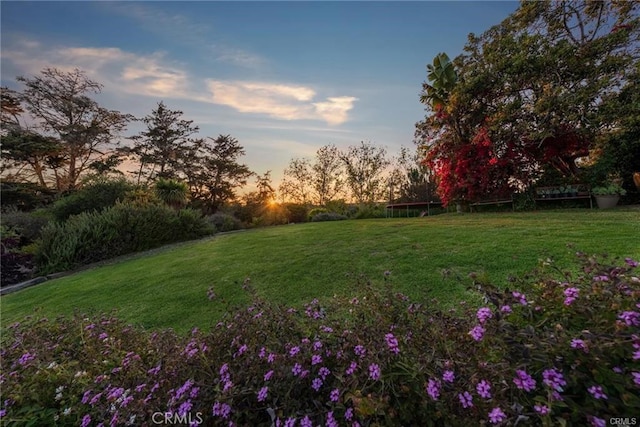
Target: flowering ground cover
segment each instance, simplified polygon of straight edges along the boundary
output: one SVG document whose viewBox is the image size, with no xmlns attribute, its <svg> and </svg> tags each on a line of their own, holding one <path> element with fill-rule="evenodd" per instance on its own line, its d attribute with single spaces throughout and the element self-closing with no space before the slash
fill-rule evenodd
<svg viewBox="0 0 640 427">
<path fill-rule="evenodd" d="M 167 419 L 190 425 L 286 426 L 527 425 L 606 426 L 611 418 L 631 420 L 640 410 L 640 284 L 638 260 L 589 256 L 579 251 L 572 266 L 543 261 L 537 270 L 512 280 L 503 290 L 474 274 L 465 282 L 480 296 L 480 307 L 459 300 L 455 308 L 443 310 L 437 301 L 415 301 L 397 290 L 392 273 L 359 284 L 352 296 L 314 299 L 298 308 L 262 299 L 248 279 L 239 286 L 250 302 L 248 307 L 230 311 L 209 331 L 192 330 L 187 336 L 166 330 L 147 331 L 112 317 L 77 315 L 58 319 L 33 318 L 7 326 L 2 337 L 0 414 L 4 425 L 152 425 Z M 223 303 L 214 285 L 200 296 L 209 307 Z"/>
<path fill-rule="evenodd" d="M 232 306 L 246 306 L 250 301 L 239 285 L 249 276 L 259 296 L 271 301 L 299 308 L 312 299 L 339 296 L 346 298 L 358 291 L 358 280 L 363 277 L 380 277 L 386 270 L 392 273 L 394 288 L 418 302 L 437 297 L 442 307 L 452 307 L 462 300 L 479 302 L 476 296 L 468 291 L 464 279 L 471 271 L 501 287 L 508 285 L 508 278 L 523 275 L 537 265 L 540 259 L 552 258 L 559 262 L 569 262 L 575 251 L 567 248 L 570 243 L 586 253 L 603 253 L 640 259 L 640 248 L 635 237 L 640 233 L 640 213 L 636 207 L 607 211 L 574 209 L 570 210 L 496 214 L 450 214 L 421 218 L 366 220 L 313 223 L 266 228 L 218 237 L 212 240 L 189 243 L 165 252 L 86 271 L 2 297 L 1 302 L 3 327 L 37 311 L 38 315 L 53 318 L 61 314 L 72 315 L 76 309 L 87 314 L 109 313 L 116 308 L 119 319 L 148 328 L 172 328 L 181 333 L 187 333 L 195 326 L 205 330 L 214 326 L 227 311 L 226 304 L 208 304 L 201 296 L 213 285 L 217 295 Z"/>
</svg>

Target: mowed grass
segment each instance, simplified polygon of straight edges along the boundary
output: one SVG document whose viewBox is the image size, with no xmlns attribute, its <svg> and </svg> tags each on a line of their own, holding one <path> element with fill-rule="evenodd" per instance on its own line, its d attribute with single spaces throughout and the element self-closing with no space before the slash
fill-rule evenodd
<svg viewBox="0 0 640 427">
<path fill-rule="evenodd" d="M 561 266 L 572 265 L 575 251 L 640 258 L 640 210 L 635 207 L 608 211 L 592 210 L 541 211 L 524 213 L 450 214 L 422 218 L 359 220 L 291 225 L 259 229 L 217 236 L 212 239 L 189 243 L 150 255 L 85 271 L 4 296 L 1 300 L 2 327 L 33 314 L 50 317 L 75 312 L 94 314 L 116 310 L 119 317 L 147 328 L 172 328 L 183 333 L 194 327 L 207 328 L 215 324 L 229 308 L 249 303 L 249 297 L 241 288 L 247 277 L 260 296 L 298 309 L 314 298 L 357 295 L 359 286 L 368 278 L 375 284 L 384 283 L 384 271 L 391 272 L 389 279 L 394 288 L 421 302 L 435 297 L 445 307 L 475 297 L 468 289 L 470 272 L 482 273 L 495 284 L 505 286 L 509 276 L 519 276 L 535 268 L 541 259 L 552 258 Z M 206 291 L 211 285 L 218 298 L 209 302 Z"/>
</svg>

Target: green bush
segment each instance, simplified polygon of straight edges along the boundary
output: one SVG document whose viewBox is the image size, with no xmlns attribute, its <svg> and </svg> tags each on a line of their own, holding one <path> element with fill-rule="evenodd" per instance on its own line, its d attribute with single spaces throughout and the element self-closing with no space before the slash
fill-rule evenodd
<svg viewBox="0 0 640 427">
<path fill-rule="evenodd" d="M 329 212 L 327 209 L 323 208 L 312 208 L 308 213 L 308 219 L 309 221 L 313 221 L 313 219 L 316 215 Z"/>
<path fill-rule="evenodd" d="M 242 228 L 242 224 L 240 220 L 236 218 L 232 215 L 220 212 L 207 216 L 208 223 L 215 227 L 216 231 L 221 232 L 226 232 L 231 231 L 238 230 Z"/>
<path fill-rule="evenodd" d="M 463 303 L 457 310 L 442 311 L 436 302 L 419 304 L 392 290 L 390 272 L 384 275 L 385 286 L 359 283 L 355 297 L 310 302 L 301 309 L 275 305 L 259 298 L 246 279 L 243 287 L 254 297 L 251 306 L 240 309 L 229 307 L 228 316 L 209 332 L 194 331 L 184 338 L 169 331 L 149 332 L 129 326 L 112 317 L 93 318 L 81 316 L 53 321 L 35 320 L 8 326 L 2 336 L 3 391 L 0 412 L 4 425 L 21 425 L 25 419 L 36 425 L 94 425 L 98 423 L 152 425 L 154 412 L 170 412 L 200 420 L 203 425 L 315 425 L 410 426 L 530 425 L 601 426 L 613 417 L 632 417 L 640 411 L 640 281 L 635 260 L 611 263 L 579 254 L 580 266 L 576 274 L 548 265 L 512 284 L 520 291 L 498 290 L 487 284 L 475 284 L 488 303 L 479 309 Z M 212 304 L 225 304 L 212 288 L 206 294 Z"/>
<path fill-rule="evenodd" d="M 288 223 L 303 223 L 309 221 L 309 215 L 308 217 L 309 210 L 307 205 L 301 204 L 296 204 L 290 203 L 285 205 L 288 212 Z"/>
<path fill-rule="evenodd" d="M 15 210 L 10 210 L 3 213 L 1 218 L 2 226 L 12 229 L 16 232 L 26 245 L 27 244 L 36 240 L 40 237 L 42 229 L 48 224 L 50 220 L 46 211 L 42 210 L 28 212 L 24 212 Z"/>
<path fill-rule="evenodd" d="M 63 223 L 51 223 L 43 229 L 42 239 L 36 254 L 36 262 L 41 273 L 49 273 L 59 271 L 133 252 L 150 249 L 168 243 L 193 239 L 209 234 L 214 230 L 199 213 L 188 209 L 177 211 L 166 206 L 156 205 L 139 205 L 122 203 L 98 212 L 87 212 L 73 216 Z"/>
<path fill-rule="evenodd" d="M 379 204 L 367 204 L 358 206 L 358 210 L 352 217 L 356 219 L 384 218 L 386 216 L 385 207 Z"/>
<path fill-rule="evenodd" d="M 132 184 L 123 179 L 116 180 L 103 180 L 91 183 L 79 190 L 56 201 L 50 209 L 55 219 L 59 221 L 64 221 L 71 216 L 80 214 L 84 212 L 90 212 L 99 211 L 108 207 L 115 205 L 117 201 L 123 201 L 128 193 L 135 189 Z"/>
<path fill-rule="evenodd" d="M 322 212 L 324 213 L 319 213 L 315 215 L 311 218 L 311 221 L 314 222 L 331 221 L 346 220 L 347 218 L 346 216 L 333 212 Z"/>
</svg>

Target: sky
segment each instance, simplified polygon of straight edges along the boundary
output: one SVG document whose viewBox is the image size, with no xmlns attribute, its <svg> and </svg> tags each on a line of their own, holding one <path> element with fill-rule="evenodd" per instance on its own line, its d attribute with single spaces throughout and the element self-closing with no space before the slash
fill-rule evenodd
<svg viewBox="0 0 640 427">
<path fill-rule="evenodd" d="M 247 153 L 241 160 L 260 175 L 270 169 L 276 186 L 292 157 L 312 157 L 321 146 L 334 143 L 341 150 L 365 140 L 386 148 L 391 155 L 398 153 L 401 146 L 413 148 L 414 124 L 425 117 L 424 106 L 418 101 L 422 85 L 426 78 L 426 65 L 441 51 L 453 58 L 462 53 L 469 33 L 481 33 L 500 22 L 519 7 L 516 1 L 363 2 L 203 2 L 28 2 L 1 1 L 1 85 L 20 90 L 16 76 L 36 76 L 44 67 L 84 70 L 90 78 L 104 85 L 102 92 L 94 98 L 104 107 L 143 118 L 162 100 L 169 109 L 181 111 L 200 128 L 199 137 L 229 135 L 236 137 Z M 142 130 L 136 123 L 122 135 L 123 139 Z"/>
</svg>

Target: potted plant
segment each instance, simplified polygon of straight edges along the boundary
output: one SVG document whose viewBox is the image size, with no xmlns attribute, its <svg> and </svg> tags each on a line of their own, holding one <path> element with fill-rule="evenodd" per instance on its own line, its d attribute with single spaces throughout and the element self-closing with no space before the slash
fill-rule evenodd
<svg viewBox="0 0 640 427">
<path fill-rule="evenodd" d="M 592 193 L 596 200 L 597 204 L 600 209 L 607 209 L 616 206 L 621 196 L 626 194 L 626 190 L 625 190 L 618 184 L 612 183 L 605 186 L 599 186 L 592 189 Z"/>
</svg>

